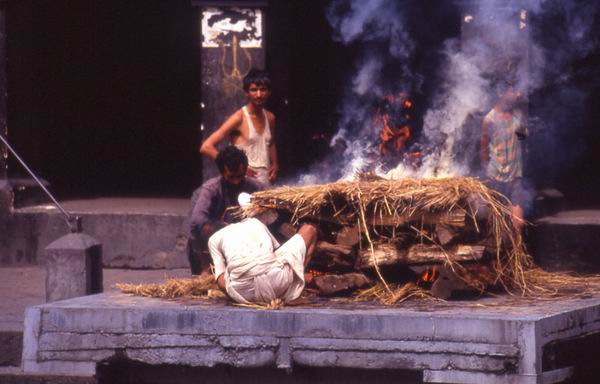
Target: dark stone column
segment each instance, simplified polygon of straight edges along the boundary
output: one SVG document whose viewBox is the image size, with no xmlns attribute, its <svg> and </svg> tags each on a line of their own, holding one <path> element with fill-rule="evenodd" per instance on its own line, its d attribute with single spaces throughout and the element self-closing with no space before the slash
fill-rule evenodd
<svg viewBox="0 0 600 384">
<path fill-rule="evenodd" d="M 265 19 L 264 7 L 267 3 L 258 1 L 250 3 L 238 2 L 198 1 L 193 4 L 197 6 L 201 29 L 201 99 L 200 106 L 202 114 L 200 130 L 203 139 L 207 138 L 213 132 L 234 112 L 246 103 L 246 98 L 242 86 L 242 80 L 251 68 L 264 69 L 265 65 L 264 27 Z M 215 176 L 219 173 L 213 162 L 203 158 L 203 181 Z M 242 31 L 238 28 L 241 24 L 245 25 Z M 223 147 L 229 143 L 222 143 Z"/>
<path fill-rule="evenodd" d="M 6 48 L 6 3 L 0 1 L 0 133 L 6 138 L 8 134 L 7 123 L 7 80 L 6 59 L 7 55 Z M 7 166 L 8 150 L 4 144 L 0 142 L 0 179 L 7 179 Z"/>
<path fill-rule="evenodd" d="M 46 247 L 46 302 L 51 302 L 76 297 L 103 292 L 102 273 L 102 245 L 91 236 L 80 233 L 75 233 L 63 236 Z"/>
</svg>

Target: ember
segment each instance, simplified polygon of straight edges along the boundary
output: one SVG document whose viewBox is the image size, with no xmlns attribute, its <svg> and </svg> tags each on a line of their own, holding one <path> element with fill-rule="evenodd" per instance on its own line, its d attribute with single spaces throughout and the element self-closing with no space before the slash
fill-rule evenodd
<svg viewBox="0 0 600 384">
<path fill-rule="evenodd" d="M 418 283 L 432 283 L 439 277 L 439 273 L 436 267 L 432 267 L 427 269 L 423 272 L 419 278 Z"/>
<path fill-rule="evenodd" d="M 383 125 L 380 135 L 381 143 L 380 141 L 379 150 L 382 156 L 395 156 L 401 154 L 405 149 L 407 142 L 411 137 L 411 132 L 410 123 L 413 118 L 410 110 L 413 104 L 406 94 L 402 93 L 396 95 L 389 95 L 384 98 L 380 106 L 378 106 L 374 119 L 374 125 Z"/>
</svg>

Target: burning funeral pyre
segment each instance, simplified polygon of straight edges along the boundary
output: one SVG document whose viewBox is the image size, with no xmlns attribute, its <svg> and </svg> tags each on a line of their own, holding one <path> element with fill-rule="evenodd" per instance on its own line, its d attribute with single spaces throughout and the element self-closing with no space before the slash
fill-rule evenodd
<svg viewBox="0 0 600 384">
<path fill-rule="evenodd" d="M 237 212 L 240 216 L 252 217 L 271 210 L 279 212 L 278 234 L 284 238 L 294 235 L 294 226 L 310 221 L 320 227 L 321 237 L 334 245 L 317 251 L 309 267 L 315 279 L 309 286 L 321 296 L 345 296 L 355 301 L 373 301 L 392 306 L 409 298 L 428 298 L 449 299 L 453 294 L 468 293 L 478 295 L 493 291 L 540 299 L 562 296 L 579 297 L 588 295 L 600 288 L 600 276 L 578 277 L 562 273 L 549 273 L 537 268 L 523 246 L 520 234 L 514 225 L 507 199 L 475 178 L 456 177 L 441 179 L 366 180 L 297 187 L 284 187 L 254 193 L 250 204 Z M 171 279 L 163 284 L 116 284 L 123 292 L 144 296 L 174 299 L 178 297 L 220 299 L 226 297 L 217 288 L 213 275 L 188 279 Z M 284 305 L 279 301 L 252 307 L 276 309 Z"/>
<path fill-rule="evenodd" d="M 255 193 L 250 206 L 243 209 L 243 215 L 252 217 L 272 208 L 295 224 L 307 221 L 317 224 L 321 232 L 321 237 L 336 245 L 317 252 L 309 266 L 315 273 L 315 284 L 321 295 L 331 295 L 349 292 L 356 289 L 377 286 L 391 296 L 408 283 L 413 283 L 415 287 L 426 288 L 435 297 L 447 299 L 455 292 L 482 292 L 498 288 L 512 289 L 524 285 L 522 270 L 529 268 L 531 262 L 510 219 L 510 211 L 504 198 L 475 179 L 458 177 L 445 179 L 406 179 L 394 181 L 380 179 L 368 181 L 340 182 L 322 185 L 298 187 L 286 187 Z"/>
</svg>

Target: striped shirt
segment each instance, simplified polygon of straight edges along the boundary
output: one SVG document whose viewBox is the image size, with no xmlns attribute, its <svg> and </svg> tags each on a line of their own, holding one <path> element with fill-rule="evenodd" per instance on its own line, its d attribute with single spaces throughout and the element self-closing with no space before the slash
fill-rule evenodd
<svg viewBox="0 0 600 384">
<path fill-rule="evenodd" d="M 489 146 L 490 160 L 487 167 L 487 176 L 494 180 L 505 182 L 509 182 L 522 176 L 523 161 L 522 146 L 518 139 L 516 132 L 520 128 L 521 123 L 518 117 L 512 114 L 510 119 L 503 119 L 497 114 L 495 107 L 486 115 L 485 119 L 488 123 Z"/>
</svg>

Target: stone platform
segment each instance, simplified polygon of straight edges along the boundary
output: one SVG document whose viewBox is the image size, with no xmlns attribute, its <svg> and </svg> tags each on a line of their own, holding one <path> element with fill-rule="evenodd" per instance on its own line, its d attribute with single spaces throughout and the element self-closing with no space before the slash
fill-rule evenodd
<svg viewBox="0 0 600 384">
<path fill-rule="evenodd" d="M 290 371 L 297 367 L 402 370 L 421 371 L 423 382 L 451 383 L 554 383 L 578 373 L 578 348 L 585 348 L 593 358 L 600 345 L 600 295 L 583 299 L 533 301 L 505 296 L 466 301 L 438 302 L 413 301 L 394 307 L 341 300 L 318 302 L 311 306 L 287 307 L 281 310 L 264 310 L 232 306 L 213 301 L 170 301 L 137 297 L 113 292 L 31 307 L 26 310 L 23 361 L 24 373 L 87 376 L 96 375 L 99 363 L 117 359 L 158 366 L 200 367 L 229 366 L 234 368 L 279 368 Z"/>
</svg>

